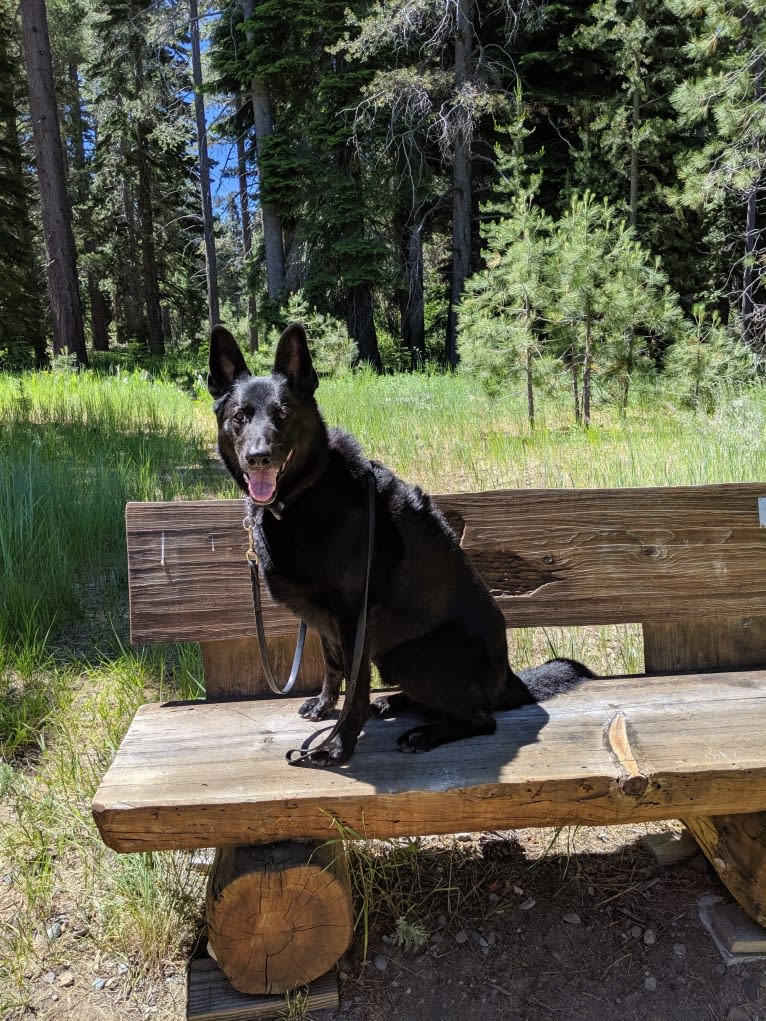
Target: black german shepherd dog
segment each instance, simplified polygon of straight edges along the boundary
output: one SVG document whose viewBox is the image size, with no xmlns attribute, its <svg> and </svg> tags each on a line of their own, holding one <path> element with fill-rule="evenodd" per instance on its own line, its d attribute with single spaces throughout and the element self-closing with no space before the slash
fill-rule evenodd
<svg viewBox="0 0 766 1021">
<path fill-rule="evenodd" d="M 508 664 L 504 616 L 469 561 L 441 513 L 420 489 L 406 484 L 382 465 L 364 458 L 355 439 L 339 429 L 327 429 L 314 398 L 318 381 L 302 326 L 289 325 L 279 341 L 271 376 L 252 377 L 234 337 L 222 326 L 212 328 L 208 388 L 215 399 L 219 452 L 229 471 L 254 506 L 254 540 L 263 577 L 274 601 L 284 604 L 320 634 L 326 667 L 321 694 L 304 702 L 299 711 L 307 720 L 321 721 L 334 711 L 343 677 L 349 676 L 366 573 L 369 471 L 374 473 L 375 497 L 374 552 L 370 572 L 366 637 L 358 677 L 331 738 L 300 761 L 311 766 L 336 766 L 349 759 L 369 714 L 387 715 L 410 703 L 426 709 L 431 720 L 399 736 L 400 749 L 417 753 L 464 737 L 494 733 L 494 712 L 537 701 L 526 684 L 534 690 L 565 686 L 593 674 L 575 661 L 556 660 L 517 676 Z M 401 689 L 402 695 L 383 696 L 370 706 L 370 661 L 376 664 L 385 685 Z"/>
</svg>

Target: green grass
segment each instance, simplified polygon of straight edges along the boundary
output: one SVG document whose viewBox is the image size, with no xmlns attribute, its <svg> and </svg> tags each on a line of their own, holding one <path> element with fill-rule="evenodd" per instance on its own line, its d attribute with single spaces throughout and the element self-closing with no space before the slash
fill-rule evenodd
<svg viewBox="0 0 766 1021">
<path fill-rule="evenodd" d="M 34 373 L 19 377 L 0 377 L 0 642 L 17 667 L 25 659 L 33 663 L 35 650 L 43 651 L 49 638 L 60 640 L 69 627 L 68 643 L 80 642 L 83 622 L 102 623 L 122 597 L 126 576 L 123 517 L 126 500 L 170 499 L 200 494 L 211 485 L 204 472 L 214 435 L 208 422 L 189 398 L 172 384 L 151 383 L 137 374 L 109 378 L 68 373 Z"/>
<path fill-rule="evenodd" d="M 661 389 L 643 391 L 623 420 L 610 409 L 596 410 L 594 425 L 588 430 L 573 427 L 568 403 L 553 399 L 541 407 L 535 432 L 530 433 L 524 406 L 518 397 L 492 401 L 468 378 L 443 374 L 375 377 L 363 374 L 322 382 L 317 396 L 328 420 L 355 433 L 367 454 L 382 460 L 406 478 L 425 486 L 432 492 L 502 488 L 599 488 L 698 484 L 732 481 L 754 481 L 763 477 L 766 448 L 766 392 L 759 386 L 739 394 L 723 395 L 723 402 L 713 415 L 677 408 Z"/>
<path fill-rule="evenodd" d="M 127 643 L 126 566 L 123 517 L 125 501 L 234 495 L 225 473 L 214 464 L 214 422 L 208 398 L 138 372 L 107 375 L 56 372 L 0 377 L 0 758 L 0 881 L 12 910 L 0 913 L 0 1016 L 10 1016 L 28 1002 L 36 974 L 80 953 L 128 962 L 136 973 L 161 970 L 164 961 L 180 956 L 198 934 L 202 883 L 183 854 L 115 855 L 100 842 L 89 813 L 92 796 L 139 703 L 160 698 L 199 696 L 202 670 L 196 645 L 133 650 Z M 361 373 L 322 382 L 318 396 L 328 421 L 354 431 L 366 452 L 433 492 L 510 487 L 610 487 L 762 480 L 766 449 L 766 391 L 760 388 L 727 397 L 712 416 L 677 409 L 659 391 L 642 394 L 624 420 L 602 410 L 588 432 L 571 427 L 568 404 L 541 401 L 538 426 L 530 433 L 521 399 L 492 401 L 467 377 L 435 374 L 377 378 Z M 513 632 L 512 658 L 519 666 L 555 654 L 586 658 L 598 670 L 616 673 L 640 671 L 642 654 L 638 630 L 627 627 Z M 382 881 L 372 865 L 356 869 L 361 925 L 369 930 Z M 400 870 L 398 857 L 387 871 L 392 924 L 419 925 L 396 892 Z M 461 893 L 448 867 L 433 890 L 459 900 Z M 414 844 L 398 851 L 408 869 L 424 867 Z M 67 912 L 69 921 L 61 939 L 47 938 L 52 920 Z"/>
</svg>

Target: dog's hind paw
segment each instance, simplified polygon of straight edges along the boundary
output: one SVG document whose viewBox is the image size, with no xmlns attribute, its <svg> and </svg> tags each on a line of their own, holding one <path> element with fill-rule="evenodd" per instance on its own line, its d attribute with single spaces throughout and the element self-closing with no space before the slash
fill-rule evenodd
<svg viewBox="0 0 766 1021">
<path fill-rule="evenodd" d="M 433 725 L 426 724 L 412 729 L 400 735 L 397 742 L 400 750 L 407 753 L 418 753 L 428 751 L 443 743 L 437 728 Z"/>
<path fill-rule="evenodd" d="M 336 703 L 336 699 L 328 699 L 321 695 L 306 699 L 298 709 L 299 715 L 311 721 L 319 721 L 326 718 L 331 714 L 335 707 Z"/>
<path fill-rule="evenodd" d="M 380 719 L 395 715 L 411 707 L 412 701 L 409 696 L 401 692 L 393 692 L 388 694 L 379 696 L 373 699 L 370 704 L 370 718 L 380 718 Z"/>
</svg>

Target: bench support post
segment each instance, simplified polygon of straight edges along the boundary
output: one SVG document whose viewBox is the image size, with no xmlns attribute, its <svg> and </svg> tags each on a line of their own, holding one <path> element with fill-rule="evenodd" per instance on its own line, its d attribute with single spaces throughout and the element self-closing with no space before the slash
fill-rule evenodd
<svg viewBox="0 0 766 1021">
<path fill-rule="evenodd" d="M 200 642 L 203 661 L 206 701 L 274 697 L 268 686 L 262 667 L 257 637 L 247 637 Z M 319 636 L 312 630 L 308 630 L 306 638 L 301 666 L 292 695 L 319 693 L 324 675 L 324 661 Z M 288 677 L 296 644 L 298 625 L 296 621 L 295 634 L 270 636 L 267 640 L 270 664 L 277 678 L 283 681 Z"/>
<path fill-rule="evenodd" d="M 701 670 L 731 670 L 761 667 L 766 663 L 766 617 L 749 617 L 737 619 L 716 621 L 709 620 L 663 624 L 643 624 L 646 673 L 656 673 Z M 766 926 L 766 811 L 710 817 L 688 817 L 683 820 L 716 870 L 720 878 L 740 905 L 760 924 Z"/>
<path fill-rule="evenodd" d="M 308 983 L 330 971 L 349 946 L 354 932 L 349 873 L 343 844 L 340 840 L 322 844 L 290 842 L 259 846 L 243 846 L 218 849 L 209 878 L 206 903 L 207 909 L 209 950 L 236 990 L 249 994 L 282 993 Z"/>
</svg>

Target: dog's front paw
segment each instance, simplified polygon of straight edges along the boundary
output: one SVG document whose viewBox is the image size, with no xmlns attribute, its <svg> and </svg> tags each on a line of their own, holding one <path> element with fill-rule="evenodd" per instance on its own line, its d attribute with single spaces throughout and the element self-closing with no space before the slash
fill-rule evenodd
<svg viewBox="0 0 766 1021">
<path fill-rule="evenodd" d="M 409 753 L 418 753 L 428 751 L 438 746 L 441 742 L 438 736 L 436 726 L 425 724 L 408 731 L 400 735 L 397 742 L 400 750 Z"/>
<path fill-rule="evenodd" d="M 336 703 L 334 699 L 328 699 L 321 695 L 306 699 L 300 707 L 298 711 L 301 716 L 306 719 L 312 721 L 319 721 L 328 717 L 334 709 Z"/>
<path fill-rule="evenodd" d="M 354 749 L 355 742 L 344 741 L 339 734 L 325 744 L 312 751 L 297 758 L 289 759 L 291 765 L 298 765 L 317 768 L 325 768 L 339 766 L 350 759 Z"/>
</svg>

